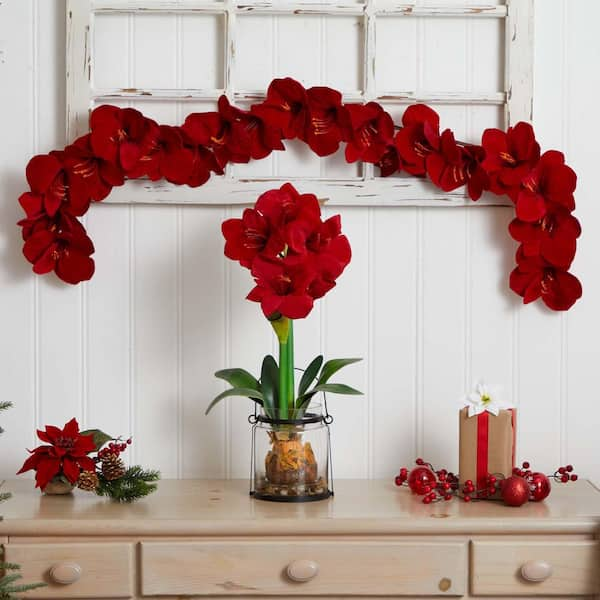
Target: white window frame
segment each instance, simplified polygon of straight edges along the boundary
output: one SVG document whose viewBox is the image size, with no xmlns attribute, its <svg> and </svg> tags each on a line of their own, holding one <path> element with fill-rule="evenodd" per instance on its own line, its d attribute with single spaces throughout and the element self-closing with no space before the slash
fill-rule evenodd
<svg viewBox="0 0 600 600">
<path fill-rule="evenodd" d="M 233 82 L 236 44 L 235 36 L 237 15 L 245 13 L 276 15 L 352 15 L 364 18 L 364 89 L 345 95 L 344 99 L 357 102 L 373 100 L 404 104 L 413 101 L 447 104 L 504 106 L 506 124 L 532 120 L 533 88 L 533 0 L 506 0 L 506 5 L 422 6 L 413 1 L 381 6 L 370 0 L 354 3 L 330 0 L 317 4 L 282 4 L 264 0 L 241 3 L 233 1 L 187 0 L 184 5 L 175 0 L 148 3 L 141 0 L 67 0 L 67 136 L 70 141 L 87 132 L 90 107 L 97 101 L 157 99 L 177 101 L 194 100 L 215 100 L 224 92 L 233 102 L 261 99 L 265 90 L 237 90 Z M 92 30 L 95 14 L 138 13 L 184 14 L 189 12 L 224 15 L 226 21 L 224 79 L 224 89 L 93 89 L 92 84 Z M 408 18 L 425 17 L 497 18 L 506 20 L 505 63 L 505 92 L 482 94 L 463 92 L 421 94 L 409 91 L 375 91 L 375 20 L 391 15 Z M 417 178 L 376 178 L 373 165 L 364 164 L 361 177 L 344 179 L 296 178 L 295 182 L 310 181 L 310 191 L 338 206 L 474 206 L 511 204 L 509 199 L 487 195 L 476 203 L 469 202 L 463 189 L 444 193 L 425 180 Z M 114 189 L 106 202 L 133 204 L 244 204 L 285 179 L 281 177 L 236 178 L 230 169 L 224 177 L 216 176 L 198 189 L 172 185 L 165 181 L 153 182 L 145 180 L 130 181 L 125 186 Z"/>
</svg>

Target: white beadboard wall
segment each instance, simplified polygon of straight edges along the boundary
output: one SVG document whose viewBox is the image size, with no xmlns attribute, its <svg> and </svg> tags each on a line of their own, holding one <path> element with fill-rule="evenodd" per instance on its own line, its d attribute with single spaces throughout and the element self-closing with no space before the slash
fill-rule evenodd
<svg viewBox="0 0 600 600">
<path fill-rule="evenodd" d="M 567 461 L 575 464 L 578 472 L 600 482 L 600 407 L 596 377 L 600 358 L 600 207 L 595 193 L 600 132 L 596 106 L 600 83 L 600 41 L 593 25 L 600 20 L 598 0 L 545 0 L 537 1 L 534 124 L 544 148 L 562 148 L 579 175 L 577 215 L 585 227 L 574 269 L 584 283 L 584 297 L 569 314 L 553 314 L 539 305 L 523 307 L 506 286 L 515 248 L 505 229 L 512 216 L 509 208 L 343 208 L 343 226 L 353 245 L 354 259 L 335 291 L 297 329 L 299 363 L 305 363 L 318 351 L 330 356 L 364 356 L 364 363 L 348 369 L 343 379 L 365 391 L 365 398 L 332 398 L 335 475 L 339 477 L 389 477 L 419 454 L 440 465 L 457 466 L 457 399 L 477 376 L 502 384 L 519 407 L 518 455 L 546 471 Z M 33 277 L 20 252 L 17 197 L 25 188 L 24 167 L 33 154 L 64 146 L 64 9 L 63 0 L 4 0 L 0 7 L 0 397 L 15 404 L 1 419 L 6 432 L 0 440 L 0 477 L 12 477 L 34 442 L 34 429 L 46 423 L 61 424 L 74 415 L 85 425 L 135 437 L 130 459 L 161 469 L 164 477 L 244 477 L 248 474 L 250 434 L 246 417 L 251 407 L 242 399 L 234 399 L 205 418 L 206 403 L 223 387 L 211 374 L 224 366 L 242 366 L 256 371 L 263 353 L 275 350 L 274 339 L 257 306 L 243 300 L 251 284 L 247 272 L 223 259 L 219 222 L 238 211 L 224 207 L 104 205 L 92 208 L 85 221 L 96 244 L 97 273 L 90 284 L 71 288 L 50 277 Z M 445 77 L 465 55 L 472 57 L 461 84 L 473 85 L 479 61 L 490 59 L 479 49 L 484 40 L 449 29 L 432 32 L 434 64 L 413 77 Z M 245 168 L 250 172 L 336 171 L 339 164 L 291 152 Z M 499 118 L 488 108 L 443 110 L 444 124 L 472 137 Z M 389 27 L 380 34 L 382 70 L 394 71 L 388 57 L 397 56 L 396 69 L 403 69 L 404 53 Z M 319 77 L 335 85 L 356 85 L 357 74 L 346 71 L 326 62 Z M 157 77 L 147 61 L 137 69 L 114 55 L 111 67 L 132 79 Z M 194 106 L 162 108 L 150 102 L 147 112 L 175 122 Z M 200 74 L 175 68 L 170 85 L 195 85 L 194 77 L 216 78 L 210 69 Z M 132 24 L 114 23 L 114 48 Z M 208 52 L 201 37 L 192 39 L 198 53 Z M 320 43 L 333 43 L 336 33 L 328 39 L 322 27 Z"/>
</svg>

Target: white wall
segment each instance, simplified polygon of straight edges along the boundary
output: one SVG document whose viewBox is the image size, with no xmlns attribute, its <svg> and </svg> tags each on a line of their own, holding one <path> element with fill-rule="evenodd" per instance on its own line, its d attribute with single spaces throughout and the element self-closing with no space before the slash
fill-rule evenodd
<svg viewBox="0 0 600 600">
<path fill-rule="evenodd" d="M 354 246 L 354 260 L 336 289 L 305 323 L 298 324 L 298 356 L 302 363 L 321 350 L 329 356 L 365 356 L 365 361 L 348 372 L 344 380 L 366 391 L 366 397 L 334 400 L 334 457 L 337 477 L 388 477 L 418 454 L 456 469 L 457 441 L 457 399 L 478 375 L 503 384 L 519 406 L 519 455 L 544 470 L 572 461 L 580 473 L 600 481 L 600 412 L 595 374 L 600 363 L 599 262 L 600 208 L 595 193 L 600 125 L 592 103 L 600 91 L 600 41 L 592 25 L 600 19 L 600 6 L 596 0 L 544 0 L 537 3 L 534 125 L 543 146 L 563 149 L 579 176 L 577 215 L 585 227 L 574 269 L 584 283 L 584 298 L 567 314 L 553 314 L 539 305 L 523 307 L 506 286 L 515 248 L 505 229 L 512 216 L 509 208 L 356 208 L 342 210 L 344 227 Z M 17 197 L 25 187 L 24 168 L 31 155 L 64 146 L 64 1 L 7 0 L 0 5 L 0 388 L 2 399 L 14 401 L 15 408 L 4 416 L 0 476 L 12 476 L 34 442 L 34 428 L 47 423 L 60 424 L 75 414 L 85 425 L 134 436 L 132 459 L 161 469 L 165 477 L 246 477 L 249 453 L 248 406 L 241 398 L 204 418 L 206 402 L 222 387 L 211 375 L 218 368 L 237 365 L 256 370 L 262 354 L 274 348 L 274 341 L 256 306 L 242 300 L 250 286 L 247 273 L 222 259 L 219 225 L 231 208 L 95 206 L 87 216 L 87 225 L 96 244 L 97 273 L 90 284 L 74 288 L 32 275 L 20 252 Z M 492 124 L 488 113 L 474 111 L 469 132 Z M 452 48 L 452 40 L 441 38 L 438 48 Z M 447 115 L 445 125 L 458 127 Z"/>
</svg>

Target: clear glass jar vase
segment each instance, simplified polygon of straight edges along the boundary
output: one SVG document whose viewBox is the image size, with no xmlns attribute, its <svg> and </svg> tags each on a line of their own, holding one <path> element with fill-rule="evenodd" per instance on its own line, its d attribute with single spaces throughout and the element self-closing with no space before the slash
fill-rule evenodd
<svg viewBox="0 0 600 600">
<path fill-rule="evenodd" d="M 312 405 L 305 413 L 297 418 L 290 418 L 297 415 L 285 415 L 289 418 L 272 418 L 262 411 L 249 418 L 253 424 L 252 447 L 251 495 L 259 499 L 284 502 L 306 502 L 324 499 L 333 495 L 331 479 L 331 458 L 329 425 L 332 417 L 323 414 L 321 405 Z"/>
</svg>

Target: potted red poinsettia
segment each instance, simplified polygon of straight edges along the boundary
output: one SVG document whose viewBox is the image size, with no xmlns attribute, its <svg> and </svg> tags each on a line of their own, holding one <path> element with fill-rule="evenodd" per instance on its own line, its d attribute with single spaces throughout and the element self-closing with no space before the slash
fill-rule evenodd
<svg viewBox="0 0 600 600">
<path fill-rule="evenodd" d="M 345 366 L 361 360 L 357 358 L 335 359 L 324 362 L 323 356 L 316 356 L 305 369 L 296 387 L 294 353 L 294 321 L 308 316 L 315 302 L 331 290 L 351 259 L 351 249 L 348 241 L 341 231 L 341 219 L 338 214 L 323 221 L 319 202 L 314 194 L 301 194 L 288 182 L 279 189 L 270 190 L 261 195 L 253 208 L 245 209 L 241 218 L 229 219 L 222 224 L 222 231 L 226 241 L 225 255 L 250 270 L 255 285 L 246 298 L 261 304 L 262 311 L 274 330 L 279 344 L 279 361 L 270 355 L 264 357 L 259 378 L 240 367 L 218 371 L 215 375 L 233 386 L 219 394 L 209 405 L 207 413 L 223 398 L 234 396 L 249 397 L 255 405 L 252 492 L 256 497 L 273 500 L 304 501 L 324 498 L 330 495 L 328 415 L 315 401 L 319 394 L 362 394 L 357 390 L 344 384 L 330 382 L 331 377 Z"/>
</svg>

